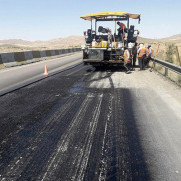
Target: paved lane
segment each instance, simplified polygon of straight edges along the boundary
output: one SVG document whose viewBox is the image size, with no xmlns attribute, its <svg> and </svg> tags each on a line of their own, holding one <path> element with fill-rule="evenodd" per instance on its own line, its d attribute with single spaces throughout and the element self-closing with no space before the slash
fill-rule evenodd
<svg viewBox="0 0 181 181">
<path fill-rule="evenodd" d="M 120 70 L 96 70 L 90 66 L 83 66 L 81 65 L 13 92 L 0 97 L 0 180 L 92 180 L 181 180 L 181 159 L 180 155 L 181 151 L 181 117 L 180 113 L 181 105 L 181 89 L 170 82 L 155 74 L 148 71 L 141 72 L 136 71 L 131 74 L 127 75 Z"/>
<path fill-rule="evenodd" d="M 20 87 L 22 87 L 38 80 L 40 80 L 44 78 L 43 72 L 44 74 L 45 64 L 48 66 L 49 75 L 51 75 L 67 68 L 73 66 L 82 62 L 82 53 L 76 53 L 72 55 L 64 55 L 64 57 L 54 59 L 50 60 L 42 61 L 31 64 L 20 66 L 10 68 L 6 69 L 0 70 L 0 95 L 2 95 L 7 92 L 14 90 Z"/>
</svg>

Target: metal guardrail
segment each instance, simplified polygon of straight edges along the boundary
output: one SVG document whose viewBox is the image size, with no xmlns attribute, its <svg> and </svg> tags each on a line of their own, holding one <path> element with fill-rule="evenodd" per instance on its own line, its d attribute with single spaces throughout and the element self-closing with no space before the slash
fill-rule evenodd
<svg viewBox="0 0 181 181">
<path fill-rule="evenodd" d="M 152 59 L 153 63 L 153 69 L 155 69 L 155 65 L 156 63 L 164 67 L 165 67 L 165 76 L 168 76 L 168 70 L 170 70 L 181 75 L 181 66 L 176 65 L 165 61 L 156 59 Z"/>
</svg>

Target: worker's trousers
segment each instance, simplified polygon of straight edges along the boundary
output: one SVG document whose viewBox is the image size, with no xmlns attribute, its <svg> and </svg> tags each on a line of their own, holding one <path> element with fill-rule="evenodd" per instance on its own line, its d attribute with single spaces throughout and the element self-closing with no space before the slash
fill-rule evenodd
<svg viewBox="0 0 181 181">
<path fill-rule="evenodd" d="M 140 68 L 140 70 L 143 70 L 145 68 L 144 61 L 145 56 L 141 57 L 138 57 L 139 64 Z"/>
<path fill-rule="evenodd" d="M 133 66 L 134 68 L 136 64 L 136 60 L 137 56 L 135 53 L 133 56 Z"/>
<path fill-rule="evenodd" d="M 151 57 L 148 57 L 144 59 L 144 63 L 147 68 L 149 65 L 149 63 L 151 59 Z"/>
<path fill-rule="evenodd" d="M 124 66 L 126 69 L 126 71 L 130 71 L 130 66 L 131 68 L 130 63 L 126 62 L 125 63 L 124 61 Z"/>
</svg>

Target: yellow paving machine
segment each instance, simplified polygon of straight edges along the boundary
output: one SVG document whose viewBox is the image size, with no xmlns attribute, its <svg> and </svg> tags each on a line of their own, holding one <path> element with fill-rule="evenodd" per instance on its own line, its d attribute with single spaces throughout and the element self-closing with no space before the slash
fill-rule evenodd
<svg viewBox="0 0 181 181">
<path fill-rule="evenodd" d="M 130 22 L 130 18 L 133 19 L 138 19 L 139 24 L 140 22 L 140 14 L 134 14 L 123 12 L 103 12 L 99 13 L 90 14 L 82 16 L 81 17 L 82 19 L 87 20 L 91 22 L 91 28 L 84 32 L 85 40 L 86 44 L 82 47 L 83 53 L 83 61 L 85 65 L 89 64 L 95 66 L 95 67 L 109 65 L 114 66 L 118 66 L 123 65 L 124 60 L 123 57 L 124 51 L 124 47 L 128 47 L 128 48 L 132 53 L 132 49 L 137 40 L 137 36 L 139 35 L 139 31 L 135 29 L 134 25 L 129 26 Z M 112 25 L 114 33 L 110 28 L 106 28 L 102 26 L 97 27 L 99 26 L 96 24 L 101 23 L 104 22 L 113 22 Z M 126 22 L 125 24 L 122 22 Z M 94 27 L 93 29 L 93 25 L 94 23 Z"/>
</svg>

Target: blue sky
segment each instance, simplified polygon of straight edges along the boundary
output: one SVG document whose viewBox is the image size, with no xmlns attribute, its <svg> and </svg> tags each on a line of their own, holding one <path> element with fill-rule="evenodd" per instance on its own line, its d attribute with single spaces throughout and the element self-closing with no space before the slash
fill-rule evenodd
<svg viewBox="0 0 181 181">
<path fill-rule="evenodd" d="M 141 24 L 139 25 L 136 21 L 132 21 L 140 31 L 141 32 L 140 36 L 150 38 L 162 38 L 181 33 L 181 25 L 180 21 L 181 17 L 181 0 L 150 0 L 152 1 L 134 0 L 113 0 L 115 1 L 107 0 L 93 0 L 89 1 L 83 0 L 0 0 L 0 4 L 1 8 L 0 13 L 0 39 L 13 39 L 18 38 L 28 40 L 47 40 L 55 38 L 71 36 L 72 35 L 83 35 L 83 31 L 84 31 L 90 27 L 90 22 L 80 19 L 80 15 L 85 15 L 91 13 L 111 11 L 120 11 L 124 12 L 137 13 L 141 14 Z"/>
</svg>

